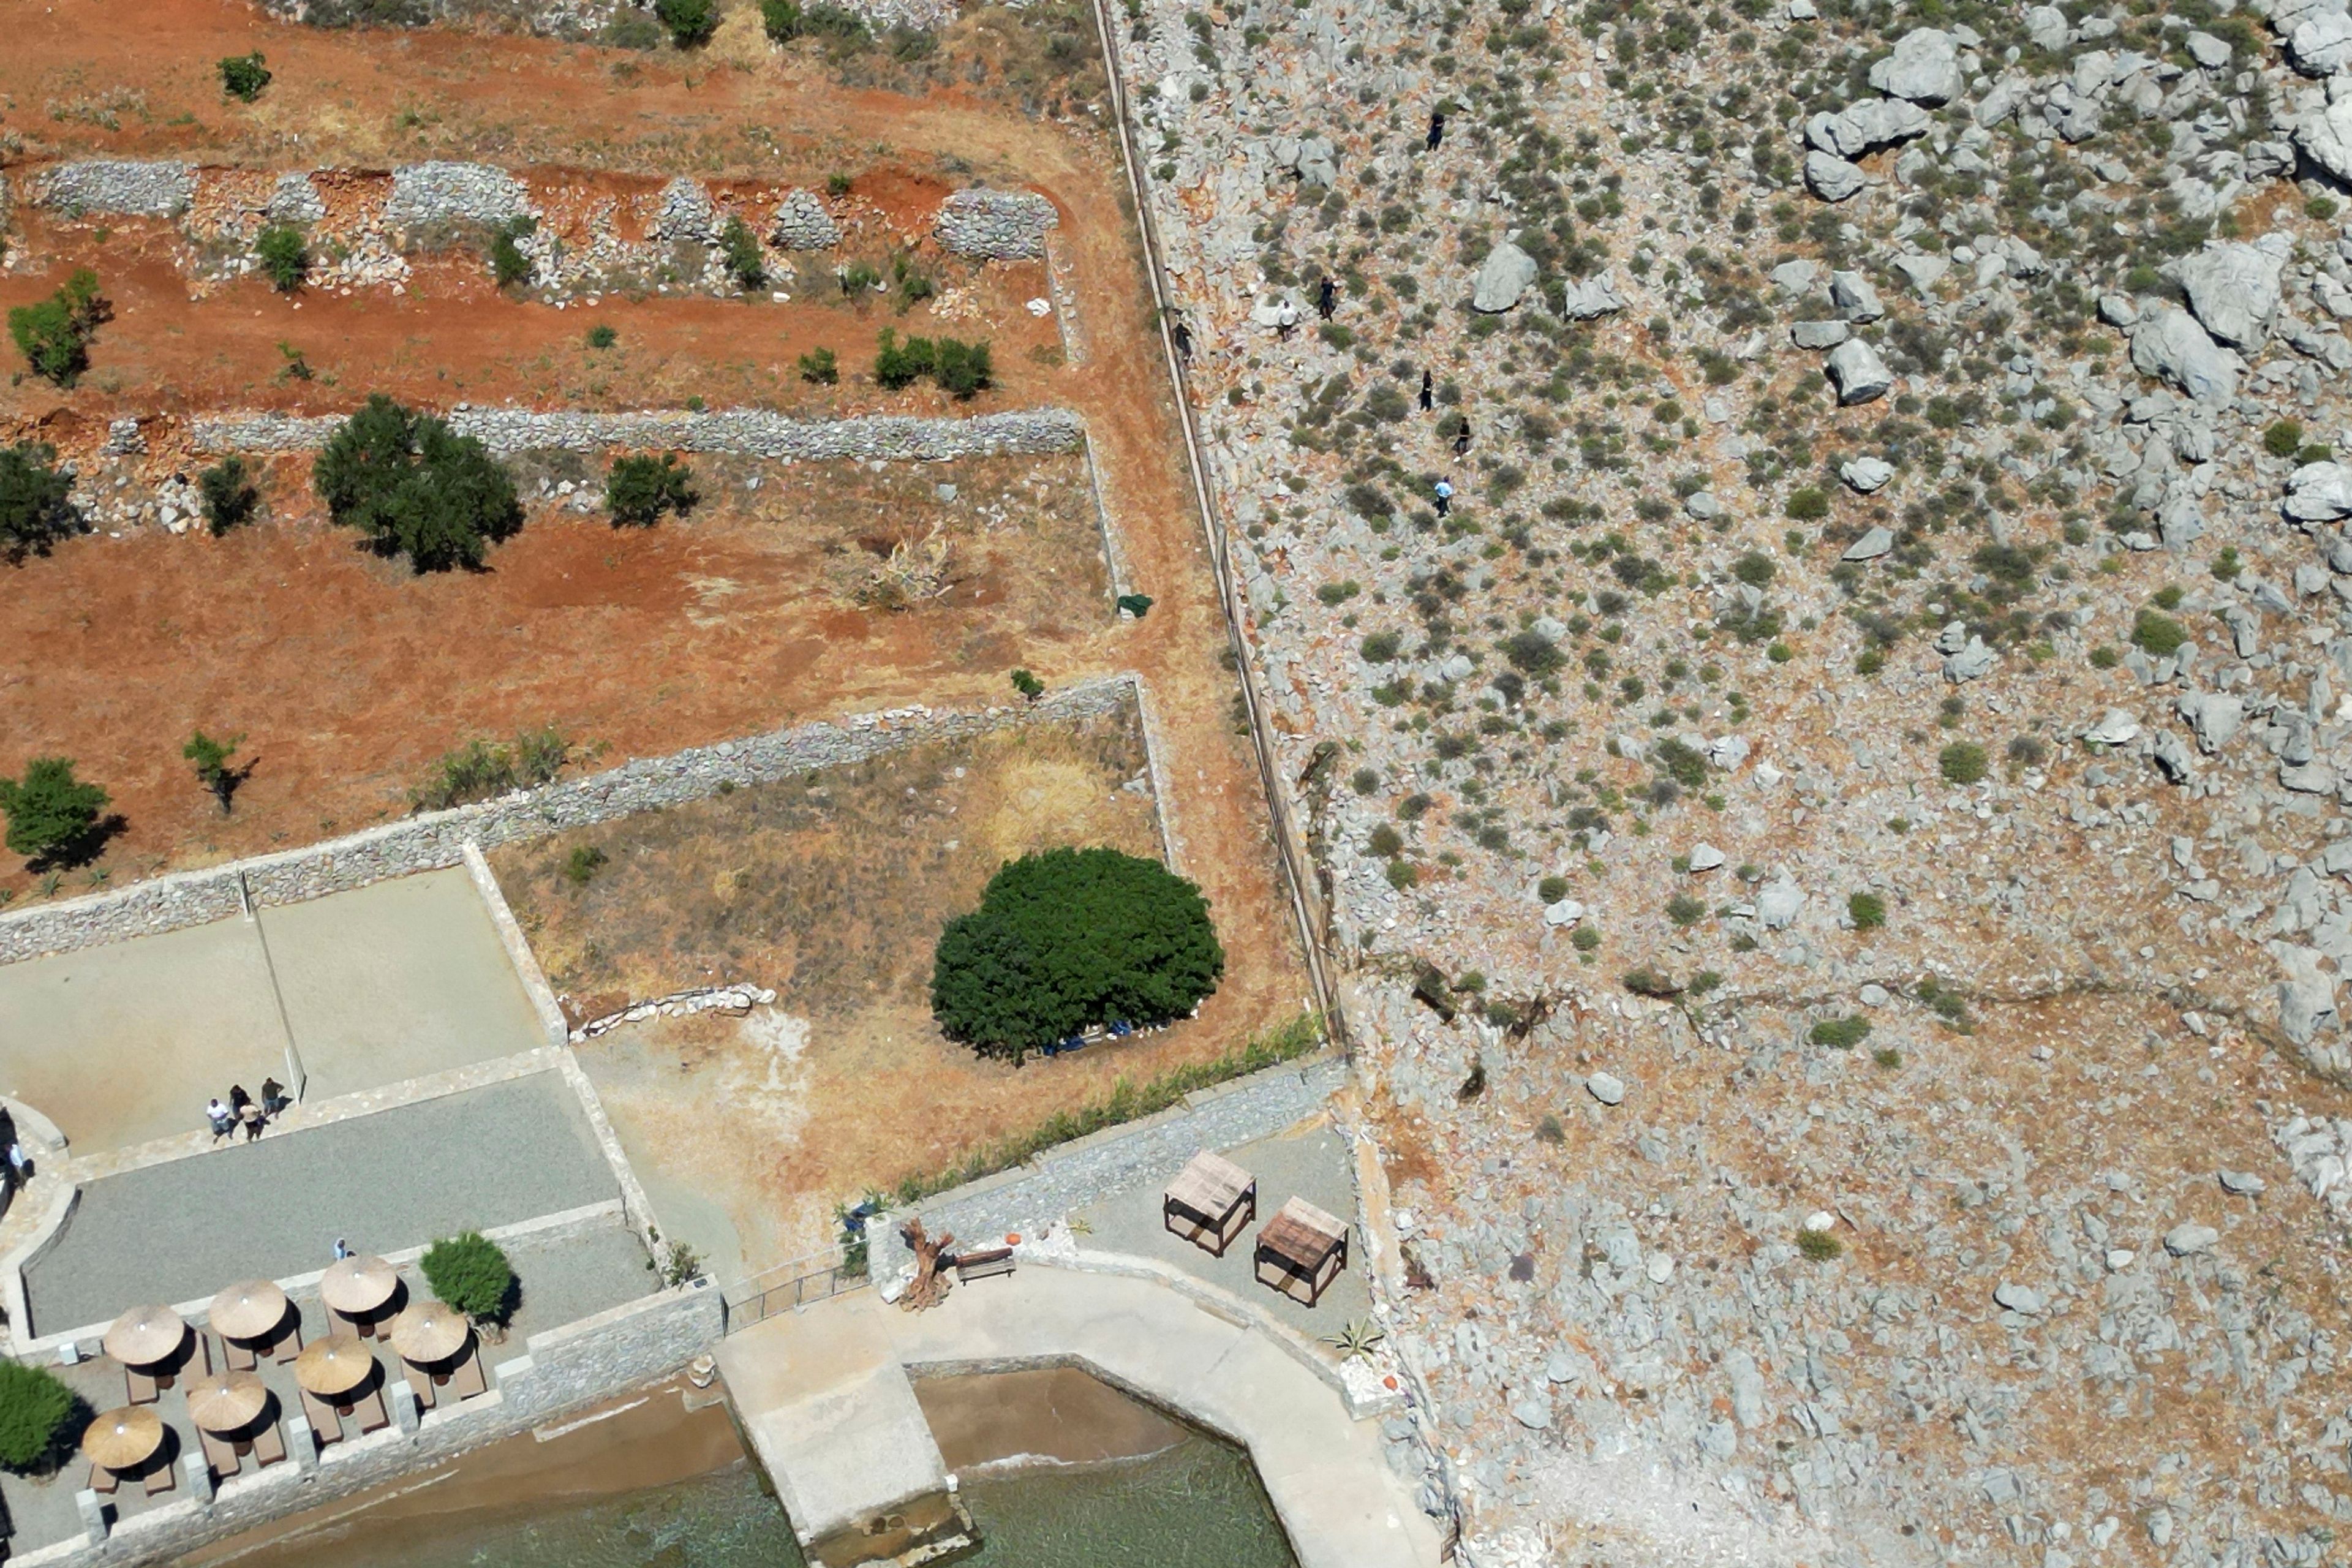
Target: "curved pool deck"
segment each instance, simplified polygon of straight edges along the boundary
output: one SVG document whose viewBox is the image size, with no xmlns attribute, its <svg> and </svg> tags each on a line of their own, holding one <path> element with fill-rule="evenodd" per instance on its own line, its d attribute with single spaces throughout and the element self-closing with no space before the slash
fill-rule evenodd
<svg viewBox="0 0 2352 1568">
<path fill-rule="evenodd" d="M 1029 1265 L 1013 1276 L 962 1285 L 935 1310 L 908 1313 L 865 1291 L 772 1319 L 728 1341 L 719 1357 L 740 1416 L 801 1531 L 823 1536 L 898 1502 L 944 1467 L 904 1380 L 910 1376 L 1071 1364 L 1247 1448 L 1302 1568 L 1436 1568 L 1443 1540 L 1384 1460 L 1378 1420 L 1352 1420 L 1339 1394 L 1265 1332 L 1212 1313 L 1167 1285 L 1141 1279 Z"/>
</svg>

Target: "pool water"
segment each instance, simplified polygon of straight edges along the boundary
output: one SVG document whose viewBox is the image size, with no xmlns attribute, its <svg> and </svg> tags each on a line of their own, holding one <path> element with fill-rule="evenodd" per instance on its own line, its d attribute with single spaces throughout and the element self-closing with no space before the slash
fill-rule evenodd
<svg viewBox="0 0 2352 1568">
<path fill-rule="evenodd" d="M 1295 1561 L 1245 1454 L 1205 1436 L 1190 1435 L 1154 1456 L 1082 1468 L 1052 1467 L 972 1477 L 961 1492 L 983 1539 L 980 1550 L 958 1562 L 971 1568 L 1295 1568 Z M 409 1521 L 378 1534 L 358 1519 L 308 1544 L 302 1559 L 347 1568 L 805 1568 L 788 1523 L 747 1460 L 677 1483 L 590 1500 L 546 1499 L 527 1508 Z"/>
</svg>

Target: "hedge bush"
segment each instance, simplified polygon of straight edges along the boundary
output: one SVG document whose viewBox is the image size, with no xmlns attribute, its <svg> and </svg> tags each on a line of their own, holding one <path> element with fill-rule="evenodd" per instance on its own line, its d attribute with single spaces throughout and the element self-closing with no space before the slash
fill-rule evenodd
<svg viewBox="0 0 2352 1568">
<path fill-rule="evenodd" d="M 77 780 L 72 761 L 60 757 L 36 757 L 28 762 L 22 779 L 0 778 L 0 810 L 7 818 L 5 847 L 32 864 L 73 858 L 77 850 L 91 841 L 98 829 L 100 815 L 111 802 L 104 788 Z"/>
<path fill-rule="evenodd" d="M 1216 988 L 1225 960 L 1200 889 L 1158 863 L 1104 847 L 1055 849 L 1006 863 L 990 881 L 978 909 L 950 922 L 937 943 L 931 996 L 936 1020 L 949 1037 L 970 1045 L 982 1055 L 1021 1062 L 1028 1053 L 1112 1021 L 1151 1026 L 1183 1016 Z"/>
<path fill-rule="evenodd" d="M 274 225 L 263 229 L 256 240 L 256 254 L 265 274 L 278 291 L 289 293 L 300 286 L 307 277 L 310 260 L 303 233 L 292 225 Z"/>
<path fill-rule="evenodd" d="M 47 554 L 53 545 L 79 532 L 79 520 L 69 501 L 72 479 L 55 466 L 55 447 L 40 443 L 22 443 L 0 449 L 0 560 L 20 565 L 28 554 Z"/>
<path fill-rule="evenodd" d="M 314 467 L 314 481 L 335 522 L 359 530 L 381 554 L 405 554 L 416 573 L 481 566 L 490 544 L 518 532 L 524 518 L 511 479 L 478 439 L 457 436 L 438 417 L 416 414 L 378 393 L 330 439 Z"/>
<path fill-rule="evenodd" d="M 79 1403 L 71 1390 L 50 1371 L 0 1358 L 0 1465 L 20 1473 L 40 1467 L 58 1452 L 64 1426 Z"/>
<path fill-rule="evenodd" d="M 607 500 L 614 526 L 650 527 L 667 514 L 684 515 L 701 499 L 692 484 L 692 470 L 671 453 L 657 458 L 648 456 L 631 456 L 615 458 L 607 479 Z"/>
<path fill-rule="evenodd" d="M 50 299 L 9 310 L 7 318 L 12 338 L 36 374 L 59 386 L 71 386 L 88 366 L 88 346 L 94 330 L 110 313 L 110 305 L 100 292 L 97 274 L 89 268 L 80 268 Z"/>
<path fill-rule="evenodd" d="M 478 1321 L 505 1320 L 517 1301 L 517 1278 L 503 1249 L 477 1232 L 469 1232 L 436 1241 L 423 1256 L 420 1266 L 430 1287 L 443 1302 Z"/>
</svg>

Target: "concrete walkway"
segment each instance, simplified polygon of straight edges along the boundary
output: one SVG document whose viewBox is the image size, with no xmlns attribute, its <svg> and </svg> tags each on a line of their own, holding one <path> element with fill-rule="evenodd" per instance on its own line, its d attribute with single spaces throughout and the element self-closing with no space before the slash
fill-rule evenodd
<svg viewBox="0 0 2352 1568">
<path fill-rule="evenodd" d="M 1074 1364 L 1248 1449 L 1302 1568 L 1431 1568 L 1441 1561 L 1441 1536 L 1384 1460 L 1378 1423 L 1351 1421 L 1339 1394 L 1263 1334 L 1210 1314 L 1166 1286 L 1141 1279 L 1026 1266 L 1013 1276 L 961 1286 L 936 1310 L 906 1313 L 866 1291 L 772 1319 L 727 1342 L 719 1358 L 740 1416 L 783 1496 L 845 1521 L 860 1512 L 851 1501 L 870 1465 L 873 1512 L 917 1472 L 940 1462 L 927 1427 L 886 1462 L 866 1447 L 881 1430 L 905 1431 L 895 1388 L 870 1406 L 871 1422 L 856 1420 L 860 1396 L 901 1371 L 917 1375 Z"/>
</svg>

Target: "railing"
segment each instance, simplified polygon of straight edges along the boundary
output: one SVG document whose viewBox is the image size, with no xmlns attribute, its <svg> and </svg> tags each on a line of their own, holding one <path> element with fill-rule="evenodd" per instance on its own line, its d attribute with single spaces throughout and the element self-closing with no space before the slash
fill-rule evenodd
<svg viewBox="0 0 2352 1568">
<path fill-rule="evenodd" d="M 871 1282 L 863 1258 L 852 1262 L 843 1248 L 837 1246 L 782 1265 L 728 1286 L 722 1292 L 726 1311 L 726 1331 L 733 1334 L 772 1316 L 866 1288 Z"/>
</svg>

